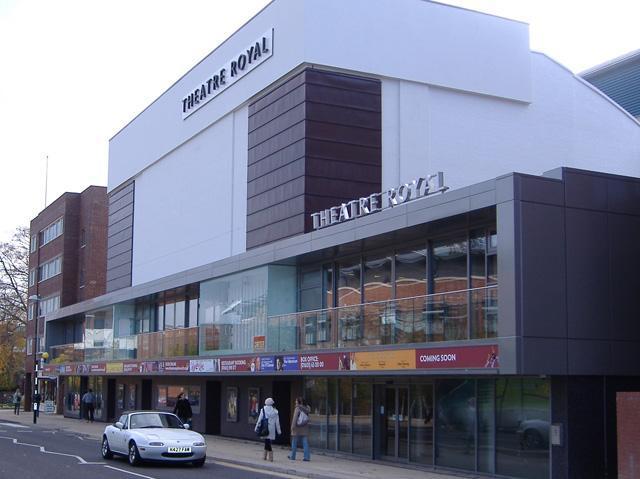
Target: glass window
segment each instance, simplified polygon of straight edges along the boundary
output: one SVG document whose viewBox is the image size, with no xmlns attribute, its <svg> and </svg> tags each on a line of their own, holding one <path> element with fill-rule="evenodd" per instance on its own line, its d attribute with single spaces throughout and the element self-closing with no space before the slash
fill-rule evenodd
<svg viewBox="0 0 640 479">
<path fill-rule="evenodd" d="M 279 341 L 282 331 L 275 328 L 279 325 L 274 324 L 273 334 L 267 334 L 267 316 L 268 304 L 267 299 L 269 270 L 266 266 L 203 282 L 200 286 L 200 354 L 211 354 L 211 352 L 253 352 L 253 337 L 267 335 L 267 341 Z M 295 284 L 291 295 L 294 300 L 291 308 L 295 309 Z M 267 343 L 267 348 L 280 349 L 275 345 Z M 278 294 L 285 296 L 280 290 Z"/>
<path fill-rule="evenodd" d="M 330 308 L 336 306 L 334 300 L 334 282 L 333 267 L 330 265 L 325 265 L 323 268 L 323 289 L 324 291 L 322 308 Z"/>
<path fill-rule="evenodd" d="M 164 330 L 168 330 L 175 329 L 175 303 L 171 302 L 167 302 L 164 306 Z"/>
<path fill-rule="evenodd" d="M 486 236 L 484 230 L 478 230 L 471 233 L 469 244 L 470 265 L 471 269 L 471 288 L 480 288 L 486 286 Z"/>
<path fill-rule="evenodd" d="M 353 453 L 371 457 L 372 435 L 372 385 L 367 383 L 354 383 L 353 388 Z"/>
<path fill-rule="evenodd" d="M 59 236 L 63 233 L 63 218 L 60 218 L 40 232 L 42 239 L 40 247 L 41 246 L 45 245 Z"/>
<path fill-rule="evenodd" d="M 190 299 L 189 302 L 189 320 L 188 325 L 189 327 L 193 327 L 198 325 L 198 299 L 196 298 L 194 299 Z"/>
<path fill-rule="evenodd" d="M 417 463 L 433 465 L 433 386 L 430 384 L 415 384 L 411 386 L 410 397 L 411 404 L 410 411 L 411 418 L 410 437 L 410 460 Z"/>
<path fill-rule="evenodd" d="M 349 261 L 341 262 L 339 266 L 338 291 L 338 306 L 348 306 L 361 304 L 361 268 L 359 259 Z"/>
<path fill-rule="evenodd" d="M 38 271 L 38 280 L 43 281 L 48 279 L 61 273 L 62 265 L 62 258 L 63 257 L 59 256 L 39 266 Z"/>
<path fill-rule="evenodd" d="M 467 379 L 453 379 L 437 381 L 437 410 L 436 465 L 469 470 L 475 470 L 475 433 L 476 421 L 475 384 L 473 380 Z"/>
<path fill-rule="evenodd" d="M 352 429 L 352 384 L 351 379 L 339 379 L 339 400 L 338 404 L 339 414 L 339 450 L 344 452 L 351 453 L 352 451 L 351 439 Z"/>
<path fill-rule="evenodd" d="M 427 295 L 426 278 L 427 265 L 426 258 L 426 249 L 416 249 L 412 250 L 399 251 L 395 257 L 395 277 L 396 298 L 409 298 L 419 296 Z"/>
<path fill-rule="evenodd" d="M 30 253 L 32 253 L 36 251 L 37 247 L 37 235 L 33 234 L 35 235 L 31 235 L 30 240 Z"/>
<path fill-rule="evenodd" d="M 494 389 L 495 383 L 494 379 L 489 380 L 478 380 L 478 395 L 477 399 L 478 413 L 478 469 L 480 472 L 495 473 L 495 391 Z"/>
<path fill-rule="evenodd" d="M 185 301 L 177 301 L 175 304 L 175 328 L 185 328 Z"/>
<path fill-rule="evenodd" d="M 311 447 L 316 447 L 322 449 L 326 449 L 327 445 L 327 378 L 308 378 L 305 382 L 305 389 L 304 394 L 306 402 L 311 410 L 310 415 L 308 439 Z"/>
<path fill-rule="evenodd" d="M 27 356 L 29 356 L 33 354 L 33 338 L 28 338 L 27 343 Z"/>
<path fill-rule="evenodd" d="M 51 313 L 52 312 L 57 310 L 60 306 L 60 295 L 56 295 L 40 300 L 39 303 L 39 316 L 41 317 Z"/>
<path fill-rule="evenodd" d="M 432 293 L 439 293 L 451 291 L 458 291 L 467 289 L 467 241 L 463 239 L 458 240 L 434 241 L 432 249 L 432 259 L 431 270 L 433 289 Z"/>
<path fill-rule="evenodd" d="M 550 407 L 549 380 L 534 378 L 501 378 L 496 381 L 496 474 L 529 478 L 549 477 L 549 447 Z"/>
<path fill-rule="evenodd" d="M 36 268 L 34 268 L 29 271 L 29 286 L 34 286 L 36 277 Z"/>
<path fill-rule="evenodd" d="M 65 414 L 80 417 L 81 385 L 81 378 L 78 376 L 69 376 L 65 378 L 65 397 L 64 404 Z"/>
<path fill-rule="evenodd" d="M 391 257 L 387 256 L 376 258 L 366 258 L 364 262 L 364 302 L 387 301 L 392 299 L 392 284 Z"/>
<path fill-rule="evenodd" d="M 331 450 L 336 450 L 337 446 L 337 414 L 338 410 L 337 397 L 338 388 L 337 379 L 330 378 L 332 379 L 328 379 L 327 390 L 327 411 L 328 419 L 327 442 L 327 448 Z"/>
</svg>

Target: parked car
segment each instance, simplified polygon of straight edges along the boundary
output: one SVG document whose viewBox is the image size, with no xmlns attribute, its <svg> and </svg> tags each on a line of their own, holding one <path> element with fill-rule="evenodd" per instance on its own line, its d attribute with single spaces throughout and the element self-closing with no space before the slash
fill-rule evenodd
<svg viewBox="0 0 640 479">
<path fill-rule="evenodd" d="M 190 431 L 188 425 L 182 423 L 176 415 L 164 412 L 142 411 L 125 412 L 115 424 L 106 426 L 103 434 L 101 450 L 103 458 L 110 459 L 115 455 L 126 456 L 130 464 L 135 466 L 144 461 L 190 462 L 197 467 L 204 465 L 206 458 L 206 442 L 202 435 L 194 431 Z"/>
</svg>

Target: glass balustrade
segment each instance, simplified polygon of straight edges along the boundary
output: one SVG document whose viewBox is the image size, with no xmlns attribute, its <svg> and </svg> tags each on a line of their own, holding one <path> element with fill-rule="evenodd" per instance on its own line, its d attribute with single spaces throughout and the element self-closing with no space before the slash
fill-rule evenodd
<svg viewBox="0 0 640 479">
<path fill-rule="evenodd" d="M 81 343 L 54 346 L 50 348 L 53 363 L 138 359 L 142 360 L 192 356 L 205 356 L 247 354 L 267 352 L 316 350 L 399 344 L 419 344 L 460 340 L 494 338 L 498 333 L 498 287 L 492 286 L 437 294 L 266 317 L 259 316 L 223 323 L 206 324 L 196 327 L 169 330 L 115 338 L 103 347 Z"/>
</svg>

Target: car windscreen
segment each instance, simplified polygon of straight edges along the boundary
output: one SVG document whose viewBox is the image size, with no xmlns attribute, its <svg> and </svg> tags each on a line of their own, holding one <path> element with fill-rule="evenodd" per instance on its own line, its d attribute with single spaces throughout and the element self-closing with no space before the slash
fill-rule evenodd
<svg viewBox="0 0 640 479">
<path fill-rule="evenodd" d="M 135 414 L 130 417 L 130 429 L 153 428 L 183 428 L 183 426 L 179 419 L 175 416 L 170 414 L 163 414 L 145 413 L 143 414 Z"/>
</svg>

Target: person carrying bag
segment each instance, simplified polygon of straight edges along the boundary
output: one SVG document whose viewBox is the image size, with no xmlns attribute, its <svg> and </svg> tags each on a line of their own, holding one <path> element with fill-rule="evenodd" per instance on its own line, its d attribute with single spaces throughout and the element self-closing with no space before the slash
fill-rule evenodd
<svg viewBox="0 0 640 479">
<path fill-rule="evenodd" d="M 268 460 L 273 462 L 273 456 L 272 441 L 276 439 L 276 434 L 280 435 L 282 433 L 279 418 L 278 410 L 273 407 L 275 401 L 271 398 L 267 398 L 265 401 L 265 405 L 261 410 L 254 430 L 258 436 L 264 440 L 264 451 L 263 460 Z"/>
</svg>

